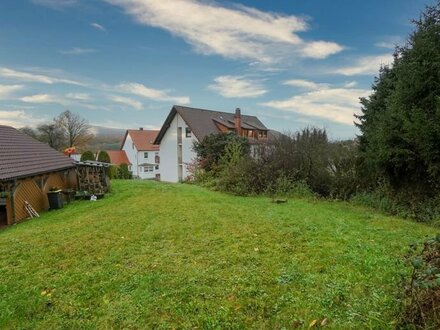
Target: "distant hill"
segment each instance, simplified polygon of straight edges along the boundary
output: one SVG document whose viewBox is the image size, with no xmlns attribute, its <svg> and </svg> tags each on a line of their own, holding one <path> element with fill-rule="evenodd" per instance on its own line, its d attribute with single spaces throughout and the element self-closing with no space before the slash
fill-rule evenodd
<svg viewBox="0 0 440 330">
<path fill-rule="evenodd" d="M 120 149 L 121 144 L 125 134 L 126 129 L 111 128 L 100 126 L 92 126 L 92 130 L 94 137 L 88 144 L 86 148 L 87 149 L 95 152 L 101 150 L 116 150 Z"/>
</svg>

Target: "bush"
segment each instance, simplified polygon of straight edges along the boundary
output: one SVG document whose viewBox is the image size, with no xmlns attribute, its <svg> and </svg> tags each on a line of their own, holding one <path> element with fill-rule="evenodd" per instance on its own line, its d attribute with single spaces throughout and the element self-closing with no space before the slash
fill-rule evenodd
<svg viewBox="0 0 440 330">
<path fill-rule="evenodd" d="M 87 150 L 89 151 L 85 151 L 81 156 L 80 161 L 95 161 L 95 157 L 93 153 L 94 152 Z"/>
<path fill-rule="evenodd" d="M 129 171 L 128 166 L 126 163 L 121 163 L 118 168 L 117 173 L 117 178 L 120 179 L 132 179 L 132 173 Z"/>
<path fill-rule="evenodd" d="M 403 287 L 405 295 L 404 304 L 404 309 L 399 328 L 412 329 L 440 329 L 440 235 L 436 235 L 438 237 L 425 241 L 422 247 L 415 245 L 411 247 L 412 250 L 407 260 L 411 267 L 411 275 L 403 280 Z"/>
<path fill-rule="evenodd" d="M 100 162 L 107 163 L 111 163 L 111 160 L 109 154 L 105 151 L 100 151 L 98 154 L 97 160 Z"/>
</svg>

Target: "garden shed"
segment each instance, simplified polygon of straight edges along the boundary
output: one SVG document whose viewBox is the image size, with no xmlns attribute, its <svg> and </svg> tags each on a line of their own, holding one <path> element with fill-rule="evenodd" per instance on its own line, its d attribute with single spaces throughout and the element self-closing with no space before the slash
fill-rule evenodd
<svg viewBox="0 0 440 330">
<path fill-rule="evenodd" d="M 75 189 L 77 185 L 77 179 L 74 161 L 70 158 L 55 150 L 44 143 L 38 141 L 12 127 L 0 125 L 0 226 L 9 225 L 30 217 L 26 207 L 26 201 L 38 212 L 49 208 L 47 193 L 53 186 L 62 189 Z"/>
</svg>

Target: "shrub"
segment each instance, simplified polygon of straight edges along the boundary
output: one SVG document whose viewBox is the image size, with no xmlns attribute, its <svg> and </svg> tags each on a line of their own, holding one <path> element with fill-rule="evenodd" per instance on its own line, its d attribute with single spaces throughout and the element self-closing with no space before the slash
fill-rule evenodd
<svg viewBox="0 0 440 330">
<path fill-rule="evenodd" d="M 120 179 L 132 179 L 132 173 L 129 171 L 128 166 L 126 163 L 121 163 L 118 168 L 117 173 L 117 178 Z"/>
<path fill-rule="evenodd" d="M 109 163 L 111 163 L 111 160 L 109 154 L 105 151 L 100 151 L 98 154 L 97 160 L 100 162 Z"/>
<path fill-rule="evenodd" d="M 95 157 L 93 153 L 94 152 L 87 150 L 89 151 L 85 151 L 81 156 L 80 161 L 95 161 Z"/>
<path fill-rule="evenodd" d="M 411 247 L 412 251 L 408 257 L 408 261 L 411 267 L 411 275 L 403 280 L 403 287 L 405 294 L 404 309 L 399 327 L 409 329 L 440 329 L 440 235 L 436 235 L 438 237 L 425 241 L 422 247 L 415 245 Z"/>
</svg>

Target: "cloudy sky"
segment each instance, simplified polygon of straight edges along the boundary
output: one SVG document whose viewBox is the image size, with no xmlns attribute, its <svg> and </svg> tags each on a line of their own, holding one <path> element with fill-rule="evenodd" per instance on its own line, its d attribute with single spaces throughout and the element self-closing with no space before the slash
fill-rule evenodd
<svg viewBox="0 0 440 330">
<path fill-rule="evenodd" d="M 394 45 L 402 44 L 412 29 L 410 20 L 417 17 L 430 0 L 252 0 L 222 1 L 200 0 L 1 0 L 0 5 L 0 124 L 17 126 L 34 126 L 49 120 L 66 109 L 76 112 L 95 125 L 120 128 L 159 128 L 173 104 L 233 112 L 239 106 L 244 114 L 257 115 L 268 127 L 282 131 L 292 131 L 310 125 L 327 128 L 334 139 L 354 137 L 353 113 L 359 111 L 359 97 L 367 96 L 380 65 L 390 63 Z"/>
</svg>

